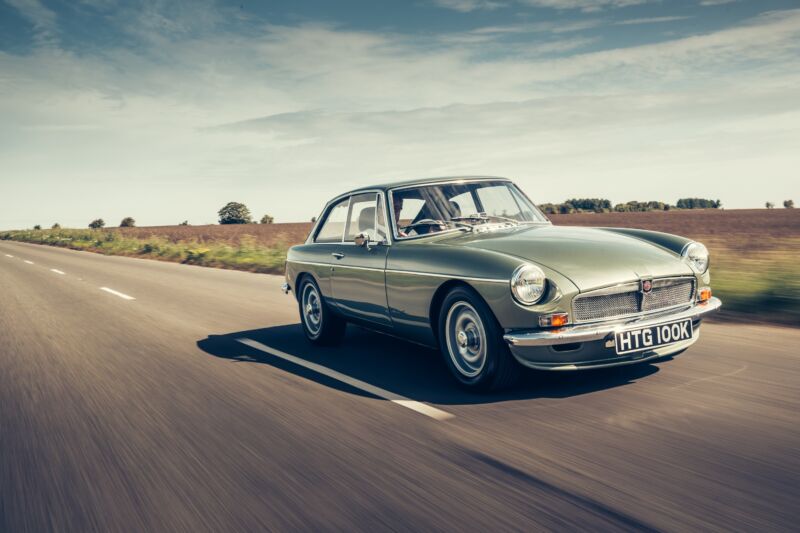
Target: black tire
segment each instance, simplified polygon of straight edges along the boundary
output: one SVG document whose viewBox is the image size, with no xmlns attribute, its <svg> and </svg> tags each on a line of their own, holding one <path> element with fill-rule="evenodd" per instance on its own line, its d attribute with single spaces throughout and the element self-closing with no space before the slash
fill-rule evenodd
<svg viewBox="0 0 800 533">
<path fill-rule="evenodd" d="M 495 391 L 511 387 L 518 380 L 521 370 L 519 363 L 515 360 L 503 338 L 503 331 L 487 304 L 483 300 L 475 291 L 467 287 L 456 287 L 448 293 L 442 304 L 438 319 L 438 326 L 440 350 L 450 371 L 461 386 L 471 390 L 482 391 Z"/>
<path fill-rule="evenodd" d="M 307 339 L 314 344 L 328 346 L 339 344 L 345 334 L 347 323 L 343 318 L 332 311 L 323 297 L 318 285 L 312 277 L 306 275 L 300 283 L 297 294 L 302 328 Z"/>
</svg>

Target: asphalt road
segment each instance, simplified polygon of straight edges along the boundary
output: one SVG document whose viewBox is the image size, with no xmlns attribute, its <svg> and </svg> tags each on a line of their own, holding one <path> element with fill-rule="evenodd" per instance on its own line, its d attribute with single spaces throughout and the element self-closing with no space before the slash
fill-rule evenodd
<svg viewBox="0 0 800 533">
<path fill-rule="evenodd" d="M 279 292 L 282 278 L 0 242 L 0 531 L 423 530 L 615 529 L 797 531 L 800 513 L 800 330 L 704 323 L 700 342 L 675 360 L 576 374 L 529 374 L 519 388 L 502 395 L 479 396 L 463 393 L 453 385 L 436 353 L 353 327 L 339 349 L 312 349 L 301 336 L 294 299 Z M 335 378 L 376 389 L 378 397 Z M 242 337 L 279 356 L 239 343 Z"/>
</svg>

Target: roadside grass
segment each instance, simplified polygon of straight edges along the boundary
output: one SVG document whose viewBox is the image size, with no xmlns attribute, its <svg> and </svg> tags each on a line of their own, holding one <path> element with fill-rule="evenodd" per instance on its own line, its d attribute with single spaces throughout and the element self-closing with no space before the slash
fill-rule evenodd
<svg viewBox="0 0 800 533">
<path fill-rule="evenodd" d="M 711 251 L 711 285 L 715 295 L 723 300 L 723 318 L 745 321 L 777 323 L 800 327 L 800 262 L 796 251 L 800 249 L 800 237 L 762 238 L 759 248 L 744 246 L 734 237 L 709 236 L 697 238 L 706 243 Z M 28 230 L 0 232 L 0 239 L 56 246 L 105 254 L 139 257 L 212 267 L 276 274 L 283 273 L 288 245 L 282 242 L 262 243 L 256 237 L 244 234 L 233 240 L 200 239 L 196 238 L 177 240 L 171 236 L 147 235 L 132 237 L 116 229 L 93 230 L 87 229 L 56 229 L 52 230 Z"/>
<path fill-rule="evenodd" d="M 796 250 L 800 249 L 800 239 L 796 239 L 792 247 L 768 251 L 763 250 L 757 253 L 745 253 L 724 248 L 712 248 L 711 285 L 714 294 L 723 300 L 723 315 L 746 320 L 800 326 L 800 264 Z"/>
<path fill-rule="evenodd" d="M 212 267 L 242 270 L 254 272 L 279 274 L 283 272 L 288 246 L 280 243 L 270 246 L 259 245 L 254 237 L 243 235 L 237 243 L 207 242 L 194 239 L 175 241 L 159 236 L 152 236 L 145 238 L 135 238 L 124 236 L 121 232 L 114 230 L 94 230 L 58 229 L 56 230 L 28 230 L 0 232 L 0 240 L 8 240 L 56 246 L 105 254 L 139 257 Z"/>
</svg>

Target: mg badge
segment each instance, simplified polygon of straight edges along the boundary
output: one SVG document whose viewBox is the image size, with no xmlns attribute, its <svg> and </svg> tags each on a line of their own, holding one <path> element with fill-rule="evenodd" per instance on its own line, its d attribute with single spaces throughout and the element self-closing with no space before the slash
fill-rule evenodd
<svg viewBox="0 0 800 533">
<path fill-rule="evenodd" d="M 641 292 L 644 294 L 648 294 L 652 291 L 652 287 L 653 285 L 652 280 L 641 280 L 640 284 L 641 288 Z"/>
</svg>

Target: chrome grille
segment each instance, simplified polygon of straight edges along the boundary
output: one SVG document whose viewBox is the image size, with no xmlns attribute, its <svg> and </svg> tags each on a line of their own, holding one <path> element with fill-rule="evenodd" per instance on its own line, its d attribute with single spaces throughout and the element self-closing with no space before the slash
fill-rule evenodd
<svg viewBox="0 0 800 533">
<path fill-rule="evenodd" d="M 691 302 L 694 292 L 694 279 L 683 279 L 681 280 L 670 280 L 672 283 L 659 285 L 655 282 L 651 293 L 644 295 L 642 306 L 642 311 L 652 311 Z"/>
<path fill-rule="evenodd" d="M 694 278 L 667 278 L 653 280 L 652 291 L 646 294 L 642 293 L 638 282 L 627 284 L 612 288 L 598 290 L 578 295 L 573 301 L 573 314 L 575 322 L 582 322 L 611 319 L 649 312 L 691 303 L 694 297 L 695 283 Z"/>
<path fill-rule="evenodd" d="M 625 292 L 617 294 L 579 297 L 575 299 L 573 304 L 575 317 L 576 321 L 581 321 L 605 319 L 620 316 L 627 315 L 638 312 L 639 299 L 637 292 Z"/>
</svg>

